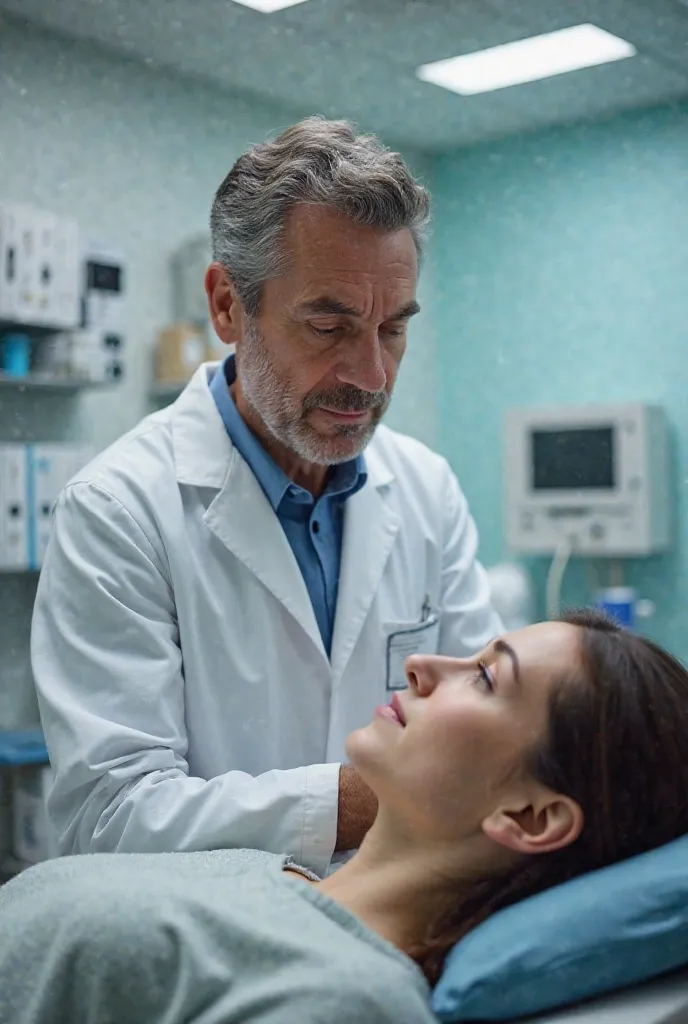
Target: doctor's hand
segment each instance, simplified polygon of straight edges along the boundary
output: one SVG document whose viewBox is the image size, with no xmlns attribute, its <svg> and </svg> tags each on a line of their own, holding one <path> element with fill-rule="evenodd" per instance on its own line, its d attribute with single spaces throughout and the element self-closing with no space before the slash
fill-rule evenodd
<svg viewBox="0 0 688 1024">
<path fill-rule="evenodd" d="M 356 849 L 373 823 L 377 812 L 377 798 L 351 765 L 341 765 L 339 777 L 339 801 L 336 852 Z"/>
</svg>

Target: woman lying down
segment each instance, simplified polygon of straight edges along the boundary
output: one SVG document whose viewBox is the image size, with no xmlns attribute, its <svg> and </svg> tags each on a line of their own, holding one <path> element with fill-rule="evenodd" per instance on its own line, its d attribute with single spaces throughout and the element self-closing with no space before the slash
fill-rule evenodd
<svg viewBox="0 0 688 1024">
<path fill-rule="evenodd" d="M 0 1020 L 5 1024 L 235 1024 L 312 1024 L 421 1024 L 432 1021 L 429 994 L 451 946 L 494 911 L 557 883 L 672 840 L 688 830 L 688 674 L 676 660 L 650 642 L 620 630 L 596 613 L 582 612 L 556 622 L 538 624 L 496 641 L 471 661 L 418 655 L 407 661 L 408 687 L 348 739 L 348 757 L 378 797 L 379 813 L 359 852 L 337 872 L 321 881 L 284 857 L 254 851 L 73 857 L 36 866 L 0 890 Z"/>
</svg>

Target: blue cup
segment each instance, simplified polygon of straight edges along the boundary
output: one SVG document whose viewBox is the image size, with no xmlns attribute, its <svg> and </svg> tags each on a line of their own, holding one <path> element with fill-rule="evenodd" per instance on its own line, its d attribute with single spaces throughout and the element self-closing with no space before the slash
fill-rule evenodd
<svg viewBox="0 0 688 1024">
<path fill-rule="evenodd" d="M 17 377 L 24 377 L 28 375 L 30 370 L 31 342 L 29 335 L 19 333 L 9 333 L 3 336 L 1 345 L 2 357 L 1 368 L 7 375 Z"/>
</svg>

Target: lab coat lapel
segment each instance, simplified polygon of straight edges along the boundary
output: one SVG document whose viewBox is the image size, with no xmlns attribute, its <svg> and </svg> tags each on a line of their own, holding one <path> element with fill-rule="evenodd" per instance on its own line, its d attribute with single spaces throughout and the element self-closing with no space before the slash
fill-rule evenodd
<svg viewBox="0 0 688 1024">
<path fill-rule="evenodd" d="M 179 484 L 210 488 L 218 492 L 205 513 L 204 520 L 211 531 L 275 597 L 293 617 L 321 652 L 323 657 L 327 657 L 305 582 L 288 540 L 272 507 L 250 468 L 231 443 L 209 390 L 208 383 L 218 364 L 202 366 L 173 407 L 172 416 L 174 448 Z"/>
<path fill-rule="evenodd" d="M 346 501 L 344 532 L 336 615 L 332 649 L 332 667 L 335 678 L 341 678 L 349 658 L 354 648 L 378 588 L 388 559 L 400 526 L 400 518 L 388 505 L 386 496 L 394 475 L 373 455 L 366 453 L 368 480 L 363 488 Z"/>
<path fill-rule="evenodd" d="M 276 514 L 250 468 L 237 451 L 233 448 L 228 475 L 223 487 L 205 514 L 205 522 L 218 538 L 262 583 L 298 622 L 325 657 L 327 657 L 306 585 L 293 552 Z"/>
</svg>

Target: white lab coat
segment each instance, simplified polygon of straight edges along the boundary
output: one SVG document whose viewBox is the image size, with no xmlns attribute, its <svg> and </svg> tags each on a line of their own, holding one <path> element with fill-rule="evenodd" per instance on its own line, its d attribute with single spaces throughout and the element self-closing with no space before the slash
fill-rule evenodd
<svg viewBox="0 0 688 1024">
<path fill-rule="evenodd" d="M 277 517 L 248 466 L 230 442 L 207 385 L 215 366 L 204 366 L 172 406 L 147 418 L 72 480 L 57 504 L 53 534 L 39 584 L 32 631 L 32 662 L 42 720 L 55 777 L 49 805 L 61 852 L 196 850 L 223 847 L 248 847 L 288 853 L 320 874 L 327 869 L 335 846 L 339 767 L 348 733 L 368 722 L 376 705 L 388 702 L 389 636 L 419 627 L 421 649 L 457 655 L 473 653 L 499 631 L 484 571 L 476 561 L 477 532 L 457 482 L 445 461 L 418 442 L 381 427 L 366 451 L 368 483 L 346 502 L 338 603 L 330 661 L 324 649 L 304 579 Z"/>
</svg>

